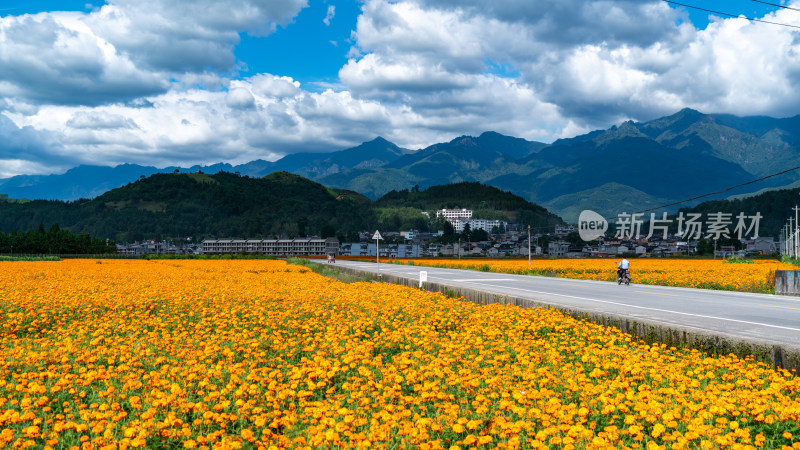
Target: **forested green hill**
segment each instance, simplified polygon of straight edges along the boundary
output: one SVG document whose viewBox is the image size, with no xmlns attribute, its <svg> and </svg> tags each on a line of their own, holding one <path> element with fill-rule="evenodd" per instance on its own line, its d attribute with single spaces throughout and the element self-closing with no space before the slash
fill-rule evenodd
<svg viewBox="0 0 800 450">
<path fill-rule="evenodd" d="M 720 212 L 731 214 L 731 219 L 736 226 L 736 216 L 740 213 L 750 216 L 760 213 L 762 217 L 759 224 L 759 236 L 778 237 L 781 229 L 788 221 L 790 217 L 794 220 L 795 214 L 792 208 L 800 204 L 800 188 L 794 189 L 784 189 L 765 192 L 755 196 L 730 200 L 708 201 L 691 208 L 681 208 L 682 212 L 701 213 L 705 221 L 709 214 Z"/>
<path fill-rule="evenodd" d="M 256 237 L 324 235 L 352 239 L 354 232 L 371 229 L 397 230 L 415 228 L 424 230 L 437 225 L 425 219 L 421 211 L 451 205 L 461 199 L 460 207 L 483 208 L 490 214 L 520 218 L 535 224 L 560 223 L 560 219 L 541 208 L 511 194 L 475 183 L 461 183 L 452 187 L 433 187 L 423 192 L 396 192 L 393 198 L 374 202 L 353 191 L 328 188 L 318 183 L 287 172 L 275 172 L 261 179 L 224 172 L 214 174 L 188 173 L 155 174 L 106 193 L 91 200 L 61 201 L 0 202 L 0 231 L 25 231 L 55 224 L 74 233 L 84 233 L 121 242 L 155 238 Z M 402 204 L 401 196 L 412 195 L 421 199 L 447 198 L 450 203 L 434 203 L 430 200 L 411 201 L 408 205 Z"/>
<path fill-rule="evenodd" d="M 410 208 L 427 211 L 433 211 L 445 208 L 464 208 L 473 210 L 476 218 L 505 220 L 525 226 L 530 225 L 534 227 L 548 227 L 563 223 L 561 218 L 551 213 L 546 209 L 509 192 L 490 186 L 475 182 L 463 182 L 446 185 L 433 186 L 423 190 L 416 189 L 389 192 L 374 203 L 379 208 Z"/>
<path fill-rule="evenodd" d="M 225 236 L 253 237 L 285 234 L 294 235 L 318 234 L 325 225 L 344 231 L 359 229 L 362 223 L 371 223 L 373 216 L 368 200 L 356 193 L 340 190 L 330 190 L 320 184 L 286 172 L 276 172 L 263 178 L 252 178 L 224 172 L 213 174 L 154 174 L 147 178 L 108 192 L 94 199 L 69 202 L 51 201 L 34 201 L 26 203 L 0 203 L 0 229 L 4 231 L 34 229 L 43 223 L 47 226 L 54 223 L 72 231 L 124 241 L 158 238 Z"/>
</svg>

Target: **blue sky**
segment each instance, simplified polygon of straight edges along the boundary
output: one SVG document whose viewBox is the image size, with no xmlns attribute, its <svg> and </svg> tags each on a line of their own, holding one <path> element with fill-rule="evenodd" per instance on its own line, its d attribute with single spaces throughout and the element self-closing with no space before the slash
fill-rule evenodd
<svg viewBox="0 0 800 450">
<path fill-rule="evenodd" d="M 0 178 L 20 174 L 61 172 L 75 165 L 135 163 L 161 166 L 276 159 L 296 151 L 330 151 L 350 147 L 380 135 L 402 146 L 413 149 L 488 130 L 544 142 L 609 127 L 625 120 L 646 121 L 689 107 L 705 112 L 784 117 L 800 114 L 800 29 L 721 17 L 709 22 L 709 13 L 651 0 L 539 0 L 534 2 L 467 0 L 194 0 L 25 1 L 5 0 L 0 7 Z M 800 12 L 748 0 L 681 0 L 698 7 L 800 26 Z M 784 3 L 800 9 L 800 0 Z"/>
<path fill-rule="evenodd" d="M 677 1 L 684 4 L 735 15 L 742 15 L 752 18 L 759 18 L 780 8 L 761 3 L 755 2 L 751 0 L 686 0 L 688 1 Z M 710 14 L 700 10 L 673 5 L 673 7 L 683 9 L 687 11 L 692 22 L 696 26 L 700 28 L 705 28 L 708 24 Z M 781 0 L 775 0 L 768 3 L 781 4 Z"/>
<path fill-rule="evenodd" d="M 86 11 L 91 9 L 93 5 L 101 6 L 104 2 L 79 1 L 71 0 L 45 1 L 13 0 L 5 0 L 0 8 L 0 14 L 5 15 L 10 14 L 15 15 L 28 13 L 33 14 L 43 12 L 56 11 L 60 10 L 65 11 Z"/>
<path fill-rule="evenodd" d="M 350 46 L 351 30 L 355 30 L 359 7 L 357 1 L 312 1 L 307 8 L 302 10 L 291 25 L 279 28 L 277 32 L 267 37 L 254 37 L 243 32 L 241 44 L 236 49 L 236 56 L 247 64 L 249 73 L 260 73 L 287 74 L 302 82 L 315 82 L 336 83 L 339 69 L 346 63 Z M 326 25 L 325 21 L 330 6 L 334 7 L 334 15 Z"/>
</svg>

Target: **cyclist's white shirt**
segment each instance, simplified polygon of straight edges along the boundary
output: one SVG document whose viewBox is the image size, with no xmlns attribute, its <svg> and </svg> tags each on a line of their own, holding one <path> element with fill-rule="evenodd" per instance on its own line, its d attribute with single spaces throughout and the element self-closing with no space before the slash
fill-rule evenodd
<svg viewBox="0 0 800 450">
<path fill-rule="evenodd" d="M 629 261 L 626 259 L 624 259 L 619 263 L 618 268 L 626 270 L 630 269 L 629 268 Z"/>
</svg>

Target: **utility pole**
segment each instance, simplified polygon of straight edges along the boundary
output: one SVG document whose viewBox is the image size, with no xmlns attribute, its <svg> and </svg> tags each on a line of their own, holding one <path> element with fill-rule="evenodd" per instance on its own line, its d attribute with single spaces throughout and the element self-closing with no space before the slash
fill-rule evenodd
<svg viewBox="0 0 800 450">
<path fill-rule="evenodd" d="M 789 237 L 789 254 L 791 257 L 795 257 L 794 252 L 794 237 L 792 232 L 793 228 L 792 224 L 793 220 L 790 216 L 789 221 L 789 225 L 787 233 L 788 233 Z"/>
<path fill-rule="evenodd" d="M 529 263 L 529 267 L 531 264 L 531 242 L 530 225 L 528 225 L 528 249 Z"/>
<path fill-rule="evenodd" d="M 787 250 L 788 246 L 787 243 L 788 237 L 786 231 L 787 225 L 784 225 L 781 230 L 782 236 L 782 242 L 781 251 L 782 255 L 787 255 Z"/>
<path fill-rule="evenodd" d="M 800 241 L 796 238 L 800 237 L 797 233 L 798 224 L 797 219 L 797 211 L 800 210 L 795 204 L 794 206 L 794 220 L 794 256 L 797 257 L 800 253 Z"/>
<path fill-rule="evenodd" d="M 783 238 L 784 230 L 783 227 L 780 231 L 779 236 L 779 252 L 782 256 L 783 253 L 785 244 Z"/>
<path fill-rule="evenodd" d="M 458 259 L 460 263 L 461 246 L 461 238 L 459 238 L 458 241 Z"/>
<path fill-rule="evenodd" d="M 788 231 L 788 224 L 785 224 L 783 228 L 784 241 L 784 245 L 783 254 L 788 256 L 788 238 L 789 240 Z"/>
<path fill-rule="evenodd" d="M 787 218 L 787 222 L 784 226 L 785 244 L 785 254 L 789 257 L 790 241 L 789 227 L 788 220 Z"/>
</svg>

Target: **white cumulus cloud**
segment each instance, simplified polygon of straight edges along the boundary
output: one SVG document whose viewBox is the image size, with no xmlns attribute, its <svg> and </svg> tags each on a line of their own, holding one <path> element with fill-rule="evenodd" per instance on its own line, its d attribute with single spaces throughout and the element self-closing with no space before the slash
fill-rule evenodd
<svg viewBox="0 0 800 450">
<path fill-rule="evenodd" d="M 551 138 L 579 129 L 603 128 L 625 119 L 647 120 L 689 106 L 705 112 L 727 112 L 744 115 L 752 114 L 793 115 L 800 112 L 800 96 L 790 91 L 797 81 L 800 34 L 796 29 L 737 19 L 717 19 L 706 30 L 695 29 L 680 12 L 659 1 L 543 1 L 532 4 L 513 0 L 492 2 L 411 0 L 398 2 L 366 0 L 355 32 L 356 44 L 349 62 L 340 70 L 341 81 L 359 97 L 404 103 L 416 111 L 433 103 L 443 108 L 457 97 L 469 97 L 475 88 L 486 89 L 486 78 L 497 66 L 510 69 L 494 78 L 494 83 L 503 83 L 510 78 L 542 104 L 551 105 L 563 125 Z M 783 9 L 769 15 L 767 20 L 800 26 L 800 14 Z M 505 115 L 516 103 L 515 98 L 506 98 L 506 107 L 487 104 L 484 113 L 488 118 Z M 516 133 L 529 138 L 522 127 Z"/>
<path fill-rule="evenodd" d="M 326 16 L 323 20 L 323 22 L 326 26 L 330 26 L 331 22 L 335 16 L 335 7 L 334 5 L 330 5 L 327 9 Z"/>
<path fill-rule="evenodd" d="M 59 12 L 0 17 L 0 177 L 16 173 L 61 171 L 80 163 L 101 164 L 137 163 L 163 166 L 273 159 L 292 152 L 338 150 L 381 135 L 410 149 L 489 130 L 546 142 L 629 120 L 647 120 L 691 106 L 701 111 L 753 115 L 791 116 L 800 112 L 800 30 L 733 18 L 716 19 L 705 29 L 696 29 L 680 10 L 658 0 L 496 0 L 364 0 L 350 40 L 349 60 L 342 63 L 338 80 L 301 84 L 292 73 L 264 73 L 241 79 L 236 73 L 235 48 L 242 33 L 269 35 L 279 27 L 290 27 L 307 0 L 252 0 L 180 2 L 163 0 L 113 0 L 89 13 Z M 764 19 L 799 26 L 800 14 L 781 8 Z M 338 12 L 330 4 L 323 22 L 329 26 Z M 788 4 L 800 8 L 800 0 Z"/>
</svg>

